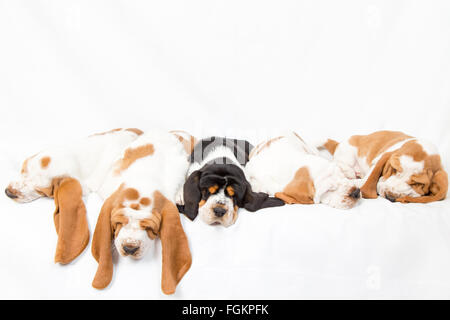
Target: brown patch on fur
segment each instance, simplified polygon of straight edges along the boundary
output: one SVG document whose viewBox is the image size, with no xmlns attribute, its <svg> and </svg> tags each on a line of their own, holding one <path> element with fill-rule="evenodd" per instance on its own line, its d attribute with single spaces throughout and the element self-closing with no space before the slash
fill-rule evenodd
<svg viewBox="0 0 450 320">
<path fill-rule="evenodd" d="M 235 192 L 232 186 L 228 186 L 227 185 L 226 190 L 229 196 L 234 196 Z"/>
<path fill-rule="evenodd" d="M 214 185 L 208 188 L 208 191 L 212 194 L 216 193 L 219 187 L 217 186 L 219 185 Z"/>
<path fill-rule="evenodd" d="M 139 193 L 136 189 L 132 188 L 128 188 L 123 191 L 123 195 L 125 198 L 126 199 L 131 200 L 135 200 L 139 199 Z"/>
<path fill-rule="evenodd" d="M 105 132 L 97 133 L 90 135 L 89 137 L 104 135 L 115 132 L 120 131 L 123 129 L 121 128 L 115 128 L 117 129 L 113 129 Z"/>
<path fill-rule="evenodd" d="M 140 209 L 140 205 L 136 203 L 132 204 L 130 204 L 129 207 L 134 210 L 138 210 Z"/>
<path fill-rule="evenodd" d="M 191 154 L 197 141 L 194 136 L 191 135 L 185 131 L 179 130 L 174 130 L 169 132 L 176 136 L 178 140 L 182 143 L 185 150 L 187 154 Z M 184 134 L 189 137 L 189 140 L 186 139 L 181 135 Z"/>
<path fill-rule="evenodd" d="M 280 136 L 268 140 L 257 145 L 250 153 L 249 158 L 251 158 L 256 155 L 258 154 L 264 149 L 268 147 L 274 142 L 283 138 L 284 138 L 284 136 Z M 298 137 L 301 139 L 297 134 L 296 133 L 297 137 Z"/>
<path fill-rule="evenodd" d="M 29 158 L 27 159 L 23 162 L 21 170 L 21 174 L 25 174 L 28 173 L 28 164 Z"/>
<path fill-rule="evenodd" d="M 373 160 L 378 156 L 397 143 L 412 137 L 405 134 L 401 132 L 393 131 L 380 131 L 367 135 L 357 135 L 353 136 L 349 139 L 349 143 L 357 148 L 359 157 L 366 157 L 366 161 L 370 166 Z"/>
<path fill-rule="evenodd" d="M 125 153 L 123 158 L 119 160 L 115 173 L 118 174 L 129 167 L 137 160 L 153 154 L 154 152 L 154 148 L 153 144 L 145 144 L 147 145 L 140 146 L 136 148 L 129 148 L 125 150 Z"/>
<path fill-rule="evenodd" d="M 150 198 L 146 197 L 145 197 L 140 200 L 140 204 L 146 206 L 150 205 L 151 201 Z"/>
<path fill-rule="evenodd" d="M 203 206 L 206 202 L 206 200 L 202 199 L 199 203 L 199 207 Z"/>
<path fill-rule="evenodd" d="M 332 155 L 334 155 L 336 149 L 339 144 L 337 141 L 330 139 L 328 139 L 326 143 L 323 146 L 324 148 L 328 150 L 328 152 Z"/>
<path fill-rule="evenodd" d="M 144 132 L 141 130 L 137 128 L 128 128 L 124 130 L 132 132 L 139 136 L 143 134 Z"/>
<path fill-rule="evenodd" d="M 297 171 L 292 181 L 284 188 L 283 192 L 277 192 L 274 196 L 278 198 L 289 204 L 313 204 L 314 200 L 315 190 L 314 183 L 310 175 L 308 168 L 304 167 L 300 167 Z"/>
<path fill-rule="evenodd" d="M 139 129 L 135 128 L 129 128 L 125 129 L 121 128 L 118 128 L 114 129 L 104 132 L 93 134 L 88 137 L 90 137 L 104 135 L 116 132 L 123 130 L 132 132 L 136 134 L 137 135 L 142 135 L 143 133 L 143 131 Z"/>
<path fill-rule="evenodd" d="M 42 169 L 46 169 L 51 161 L 51 158 L 47 156 L 45 157 L 43 157 L 40 162 L 41 163 L 41 167 Z"/>
</svg>

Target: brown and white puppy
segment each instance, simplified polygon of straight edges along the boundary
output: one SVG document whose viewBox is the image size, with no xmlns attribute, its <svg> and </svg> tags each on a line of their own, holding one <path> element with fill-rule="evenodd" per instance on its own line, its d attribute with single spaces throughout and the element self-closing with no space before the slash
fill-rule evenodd
<svg viewBox="0 0 450 320">
<path fill-rule="evenodd" d="M 187 179 L 184 185 L 182 197 L 177 197 L 178 209 L 193 221 L 198 214 L 207 225 L 222 225 L 226 227 L 236 223 L 238 208 L 244 208 L 250 211 L 256 211 L 263 208 L 282 206 L 284 202 L 276 198 L 269 197 L 266 193 L 259 193 L 253 192 L 251 186 L 246 177 L 243 169 L 248 160 L 249 153 L 253 147 L 248 141 L 216 137 L 211 137 L 202 140 L 196 144 L 190 158 L 190 166 Z"/>
<path fill-rule="evenodd" d="M 338 166 L 333 162 L 321 157 L 315 147 L 309 146 L 296 132 L 289 132 L 288 134 L 262 142 L 250 153 L 250 159 L 245 168 L 246 173 L 254 190 L 264 192 L 281 199 L 289 204 L 307 204 L 322 203 L 340 209 L 350 209 L 355 205 L 360 197 L 360 191 L 353 180 L 347 179 Z"/>
<path fill-rule="evenodd" d="M 180 139 L 180 135 L 157 130 L 149 130 L 129 145 L 123 152 L 112 168 L 99 192 L 100 196 L 105 200 L 98 218 L 92 245 L 92 254 L 99 263 L 97 272 L 92 284 L 97 289 L 105 288 L 110 282 L 113 274 L 112 243 L 121 256 L 136 259 L 142 258 L 149 248 L 155 245 L 155 238 L 160 237 L 162 248 L 162 276 L 161 285 L 163 293 L 170 294 L 174 293 L 178 283 L 189 269 L 191 264 L 191 255 L 187 239 L 180 221 L 180 215 L 175 204 L 175 196 L 178 190 L 182 187 L 189 164 L 188 159 L 188 152 L 190 148 L 183 143 L 184 140 L 191 141 L 191 139 Z"/>
<path fill-rule="evenodd" d="M 42 197 L 49 197 L 54 198 L 55 204 L 54 221 L 58 238 L 55 256 L 55 262 L 63 264 L 69 263 L 82 253 L 89 241 L 89 232 L 85 207 L 82 196 L 98 190 L 102 184 L 115 159 L 125 147 L 143 133 L 138 129 L 115 129 L 108 132 L 93 135 L 79 141 L 48 149 L 26 159 L 23 164 L 19 178 L 9 184 L 5 191 L 6 195 L 17 202 L 22 203 L 30 202 Z"/>
<path fill-rule="evenodd" d="M 364 198 L 375 198 L 379 195 L 393 202 L 404 202 L 425 203 L 445 199 L 448 188 L 448 176 L 442 165 L 440 156 L 436 147 L 429 142 L 395 131 L 380 131 L 367 135 L 356 135 L 343 142 L 339 143 L 330 139 L 323 146 L 333 155 L 335 160 L 345 173 L 348 178 L 363 178 L 361 190 Z"/>
</svg>

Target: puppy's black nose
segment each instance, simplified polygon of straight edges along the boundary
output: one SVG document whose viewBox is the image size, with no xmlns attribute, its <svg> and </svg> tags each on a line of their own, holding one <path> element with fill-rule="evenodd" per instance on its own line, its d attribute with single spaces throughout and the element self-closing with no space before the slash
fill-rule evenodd
<svg viewBox="0 0 450 320">
<path fill-rule="evenodd" d="M 130 255 L 133 255 L 139 248 L 139 247 L 123 246 L 123 248 L 124 252 Z"/>
<path fill-rule="evenodd" d="M 361 189 L 357 188 L 351 192 L 349 196 L 352 198 L 357 199 L 360 197 L 360 190 Z"/>
<path fill-rule="evenodd" d="M 391 195 L 387 194 L 385 194 L 385 198 L 391 202 L 395 202 L 396 200 L 396 198 Z"/>
<path fill-rule="evenodd" d="M 228 211 L 224 208 L 220 207 L 216 207 L 213 209 L 215 216 L 220 217 L 221 217 Z"/>
<path fill-rule="evenodd" d="M 13 199 L 18 198 L 18 196 L 14 194 L 7 188 L 5 189 L 5 193 L 9 198 Z"/>
</svg>

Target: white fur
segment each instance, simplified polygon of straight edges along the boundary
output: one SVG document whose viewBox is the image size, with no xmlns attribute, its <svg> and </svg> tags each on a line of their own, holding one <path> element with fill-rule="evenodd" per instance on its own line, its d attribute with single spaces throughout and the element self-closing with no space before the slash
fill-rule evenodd
<svg viewBox="0 0 450 320">
<path fill-rule="evenodd" d="M 324 203 L 337 208 L 349 208 L 354 205 L 354 202 L 347 202 L 347 196 L 350 190 L 355 186 L 355 182 L 347 179 L 337 165 L 333 162 L 319 156 L 316 149 L 308 145 L 302 140 L 292 133 L 280 139 L 273 141 L 269 146 L 263 149 L 258 153 L 255 152 L 246 166 L 245 170 L 254 191 L 267 193 L 271 196 L 278 192 L 282 192 L 286 185 L 291 182 L 299 168 L 304 167 L 308 169 L 316 190 L 314 198 L 314 203 Z"/>
<path fill-rule="evenodd" d="M 124 244 L 135 243 L 140 248 L 132 257 L 137 259 L 143 256 L 148 249 L 155 242 L 149 238 L 145 230 L 141 229 L 139 225 L 140 220 L 151 217 L 154 203 L 154 192 L 158 191 L 164 195 L 168 200 L 174 203 L 177 192 L 184 182 L 189 163 L 187 158 L 187 154 L 183 146 L 173 134 L 163 131 L 157 130 L 153 130 L 143 134 L 126 148 L 135 148 L 149 144 L 152 144 L 154 148 L 154 154 L 138 159 L 130 166 L 118 175 L 115 167 L 112 167 L 103 185 L 99 191 L 99 195 L 105 200 L 122 185 L 126 188 L 134 188 L 139 192 L 140 198 L 146 197 L 151 199 L 150 206 L 142 206 L 138 211 L 130 208 L 125 208 L 125 215 L 128 219 L 128 223 L 123 225 L 115 239 L 115 245 L 120 254 L 124 255 L 122 248 Z M 119 160 L 124 156 L 122 155 L 116 160 Z M 139 203 L 139 198 L 135 203 Z"/>
<path fill-rule="evenodd" d="M 80 182 L 84 194 L 97 191 L 111 167 L 114 161 L 123 149 L 139 136 L 135 133 L 124 129 L 119 131 L 115 131 L 99 135 L 95 135 L 61 146 L 48 149 L 37 154 L 29 159 L 27 165 L 27 172 L 20 175 L 17 181 L 10 182 L 9 187 L 20 192 L 19 197 L 14 200 L 19 202 L 29 202 L 43 196 L 36 190 L 42 188 L 48 188 L 54 178 L 61 177 L 71 177 L 76 179 Z M 41 159 L 45 157 L 50 157 L 50 162 L 47 168 L 41 168 Z"/>
</svg>

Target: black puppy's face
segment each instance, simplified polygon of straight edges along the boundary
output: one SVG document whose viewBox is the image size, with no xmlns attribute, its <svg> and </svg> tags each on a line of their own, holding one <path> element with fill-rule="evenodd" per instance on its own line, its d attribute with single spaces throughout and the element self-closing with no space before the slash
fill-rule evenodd
<svg viewBox="0 0 450 320">
<path fill-rule="evenodd" d="M 237 212 L 238 208 L 237 199 L 243 197 L 242 189 L 235 177 L 229 176 L 224 177 L 213 173 L 208 172 L 203 174 L 199 181 L 199 185 L 201 193 L 201 198 L 198 205 L 199 206 L 198 213 L 201 219 L 206 223 L 210 225 L 220 224 L 227 227 L 235 223 L 237 216 Z"/>
<path fill-rule="evenodd" d="M 184 186 L 184 205 L 183 212 L 193 221 L 198 214 L 204 222 L 210 225 L 214 225 L 219 224 L 228 227 L 236 222 L 238 216 L 237 214 L 238 208 L 243 207 L 250 211 L 255 211 L 267 207 L 282 206 L 284 202 L 276 198 L 271 198 L 266 194 L 252 192 L 250 185 L 246 179 L 243 170 L 235 165 L 229 164 L 208 164 L 201 169 L 194 172 L 189 176 Z"/>
</svg>

